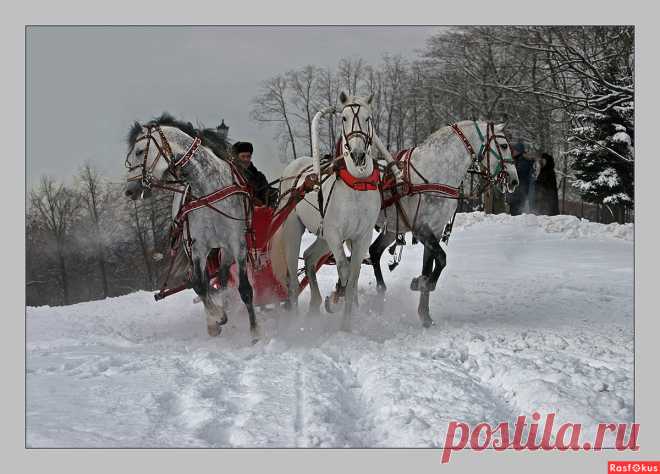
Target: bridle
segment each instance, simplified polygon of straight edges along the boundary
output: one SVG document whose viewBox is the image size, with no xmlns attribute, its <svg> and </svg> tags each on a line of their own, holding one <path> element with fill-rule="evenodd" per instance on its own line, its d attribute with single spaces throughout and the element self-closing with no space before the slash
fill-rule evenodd
<svg viewBox="0 0 660 474">
<path fill-rule="evenodd" d="M 487 188 L 497 184 L 505 184 L 508 177 L 505 166 L 506 163 L 514 164 L 513 159 L 505 159 L 500 145 L 497 139 L 505 139 L 510 150 L 510 144 L 507 137 L 502 134 L 495 134 L 494 122 L 488 122 L 486 128 L 486 138 L 483 134 L 479 127 L 478 123 L 474 120 L 474 124 L 480 138 L 481 144 L 478 152 L 475 152 L 474 148 L 458 125 L 457 123 L 450 125 L 452 129 L 461 140 L 466 148 L 472 159 L 472 163 L 469 169 L 470 173 L 479 175 L 483 180 L 485 184 L 481 192 L 485 191 Z M 491 152 L 497 160 L 497 165 L 493 173 L 491 173 Z M 492 146 L 493 141 L 495 145 L 495 150 Z"/>
<path fill-rule="evenodd" d="M 129 172 L 140 169 L 140 174 L 127 178 L 128 182 L 139 180 L 143 189 L 148 190 L 154 187 L 172 190 L 169 184 L 180 184 L 180 171 L 192 158 L 201 144 L 201 139 L 198 137 L 194 138 L 191 144 L 182 157 L 177 160 L 167 139 L 159 125 L 147 126 L 147 133 L 136 139 L 128 153 L 125 160 L 125 165 Z M 173 178 L 173 180 L 156 180 L 153 175 L 153 171 L 161 158 L 167 162 L 167 171 Z M 129 157 L 137 144 L 142 141 L 147 141 L 143 153 L 143 159 L 141 163 L 134 165 L 129 161 Z M 159 152 L 156 157 L 149 166 L 148 163 L 149 149 L 152 142 Z M 160 144 L 153 133 L 155 130 L 158 134 L 160 139 Z"/>
<path fill-rule="evenodd" d="M 355 137 L 361 138 L 364 142 L 365 154 L 367 157 L 369 149 L 372 143 L 374 130 L 371 117 L 368 117 L 366 121 L 366 131 L 363 127 L 359 117 L 359 115 L 362 104 L 354 103 L 343 106 L 342 113 L 345 109 L 349 108 L 353 115 L 351 122 L 351 127 L 348 133 L 346 131 L 345 122 L 342 115 L 342 130 L 344 154 L 345 159 L 350 154 L 352 150 L 348 140 Z"/>
</svg>

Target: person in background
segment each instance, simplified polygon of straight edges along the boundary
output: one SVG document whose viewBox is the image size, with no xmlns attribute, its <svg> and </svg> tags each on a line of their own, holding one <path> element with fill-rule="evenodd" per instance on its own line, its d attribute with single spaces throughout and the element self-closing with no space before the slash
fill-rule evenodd
<svg viewBox="0 0 660 474">
<path fill-rule="evenodd" d="M 523 142 L 518 142 L 512 146 L 511 152 L 518 175 L 519 184 L 514 193 L 510 195 L 509 202 L 511 215 L 519 215 L 528 210 L 528 199 L 530 183 L 532 176 L 532 171 L 533 163 L 524 156 L 525 148 Z"/>
<path fill-rule="evenodd" d="M 250 142 L 239 142 L 234 143 L 232 148 L 233 154 L 241 172 L 251 188 L 254 194 L 256 201 L 255 205 L 273 205 L 273 195 L 276 190 L 272 190 L 269 186 L 268 181 L 264 174 L 259 171 L 252 162 L 253 146 Z"/>
<path fill-rule="evenodd" d="M 559 208 L 557 182 L 554 166 L 554 158 L 546 153 L 542 153 L 540 162 L 541 168 L 536 180 L 535 191 L 535 209 L 537 214 L 551 216 L 559 214 Z"/>
</svg>

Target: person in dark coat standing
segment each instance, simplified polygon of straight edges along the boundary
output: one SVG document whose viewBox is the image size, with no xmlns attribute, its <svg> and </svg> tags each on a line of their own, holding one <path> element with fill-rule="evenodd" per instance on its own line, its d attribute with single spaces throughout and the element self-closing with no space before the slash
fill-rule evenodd
<svg viewBox="0 0 660 474">
<path fill-rule="evenodd" d="M 528 210 L 528 198 L 530 183 L 532 176 L 532 171 L 533 163 L 524 156 L 525 148 L 523 142 L 518 142 L 512 146 L 511 152 L 518 175 L 519 184 L 515 191 L 511 194 L 509 199 L 510 209 L 510 214 L 516 216 Z"/>
<path fill-rule="evenodd" d="M 551 216 L 559 214 L 558 192 L 556 176 L 554 168 L 554 157 L 544 152 L 541 156 L 541 169 L 536 180 L 535 193 L 535 208 L 537 214 Z"/>
<path fill-rule="evenodd" d="M 252 162 L 253 148 L 252 144 L 248 142 L 239 142 L 234 143 L 232 149 L 235 157 L 235 161 L 239 166 L 239 168 L 252 190 L 256 199 L 256 205 L 272 205 L 273 190 L 269 187 L 268 181 L 264 174 L 257 170 Z"/>
</svg>

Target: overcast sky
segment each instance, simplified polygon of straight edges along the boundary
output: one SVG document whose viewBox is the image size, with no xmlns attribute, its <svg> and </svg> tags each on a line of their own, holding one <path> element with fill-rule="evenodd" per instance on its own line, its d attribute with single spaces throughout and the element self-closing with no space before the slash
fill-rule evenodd
<svg viewBox="0 0 660 474">
<path fill-rule="evenodd" d="M 60 179 L 68 179 L 88 159 L 104 174 L 118 179 L 123 176 L 124 138 L 133 120 L 144 122 L 166 110 L 183 119 L 202 123 L 206 126 L 217 126 L 223 117 L 230 128 L 229 133 L 232 140 L 249 140 L 255 144 L 255 163 L 271 176 L 280 166 L 272 128 L 253 122 L 249 117 L 251 100 L 257 93 L 261 81 L 290 69 L 310 64 L 335 68 L 342 57 L 362 57 L 372 64 L 378 63 L 384 53 L 401 54 L 413 59 L 429 36 L 441 29 L 435 27 L 31 27 L 27 33 L 27 182 L 30 188 L 45 174 Z"/>
</svg>

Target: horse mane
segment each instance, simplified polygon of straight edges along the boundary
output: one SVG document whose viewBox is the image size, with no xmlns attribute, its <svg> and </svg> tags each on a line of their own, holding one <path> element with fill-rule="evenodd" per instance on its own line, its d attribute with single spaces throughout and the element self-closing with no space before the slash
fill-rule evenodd
<svg viewBox="0 0 660 474">
<path fill-rule="evenodd" d="M 191 137 L 199 137 L 203 145 L 207 147 L 219 158 L 226 159 L 230 158 L 229 143 L 221 138 L 215 129 L 211 128 L 197 128 L 190 122 L 185 122 L 176 118 L 165 111 L 159 116 L 146 123 L 144 126 L 170 126 L 178 129 L 182 132 Z M 133 147 L 142 132 L 143 125 L 136 121 L 131 127 L 127 136 L 127 140 L 129 147 Z"/>
</svg>

